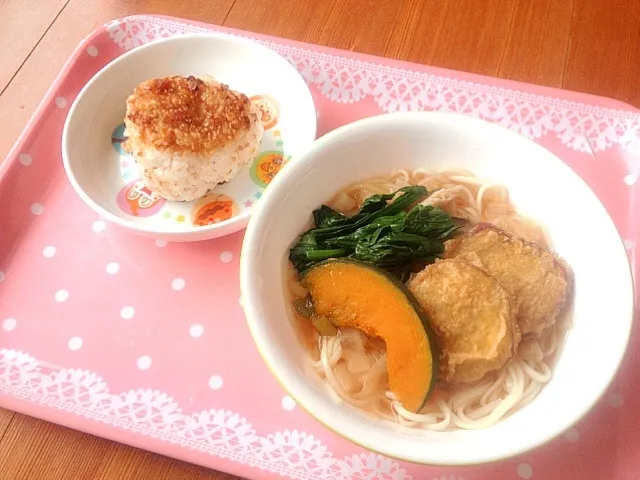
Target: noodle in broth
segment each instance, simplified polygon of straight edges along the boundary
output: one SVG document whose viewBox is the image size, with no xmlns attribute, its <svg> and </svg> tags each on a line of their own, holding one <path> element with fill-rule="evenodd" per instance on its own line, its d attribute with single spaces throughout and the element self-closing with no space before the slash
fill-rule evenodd
<svg viewBox="0 0 640 480">
<path fill-rule="evenodd" d="M 552 377 L 551 365 L 568 327 L 568 321 L 560 316 L 555 325 L 539 337 L 523 339 L 515 355 L 500 370 L 488 374 L 477 384 L 453 387 L 438 385 L 434 394 L 418 414 L 405 409 L 388 388 L 385 345 L 383 341 L 370 338 L 355 328 L 341 328 L 335 337 L 320 336 L 315 328 L 309 326 L 305 334 L 310 350 L 309 365 L 313 371 L 325 380 L 330 392 L 346 403 L 380 417 L 396 421 L 402 425 L 436 431 L 459 429 L 480 429 L 488 427 L 530 403 Z M 508 191 L 502 186 L 483 181 L 466 171 L 449 171 L 432 174 L 423 169 L 393 171 L 389 178 L 375 178 L 350 186 L 336 195 L 327 205 L 348 216 L 355 214 L 365 199 L 375 194 L 389 194 L 409 185 L 420 185 L 427 188 L 431 195 L 422 203 L 439 207 L 452 216 L 467 220 L 472 224 L 487 222 L 545 248 L 549 248 L 549 243 L 542 228 L 537 223 L 518 215 L 510 201 Z M 306 298 L 307 291 L 297 280 L 297 272 L 291 266 L 289 288 L 292 298 Z M 310 324 L 301 319 L 300 324 Z"/>
</svg>

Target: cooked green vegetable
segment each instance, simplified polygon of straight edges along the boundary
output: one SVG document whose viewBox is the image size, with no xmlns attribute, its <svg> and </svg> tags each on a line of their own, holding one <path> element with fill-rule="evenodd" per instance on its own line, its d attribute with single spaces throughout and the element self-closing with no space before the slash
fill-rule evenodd
<svg viewBox="0 0 640 480">
<path fill-rule="evenodd" d="M 333 336 L 337 335 L 337 330 L 326 316 L 316 315 L 314 307 L 311 297 L 307 296 L 306 298 L 293 301 L 293 305 L 297 313 L 302 317 L 311 321 L 311 322 L 318 331 L 321 336 Z"/>
<path fill-rule="evenodd" d="M 421 186 L 409 186 L 387 195 L 373 195 L 366 199 L 358 213 L 352 217 L 348 217 L 324 205 L 313 212 L 315 227 L 303 233 L 298 242 L 290 251 L 289 259 L 300 274 L 320 261 L 332 258 L 348 257 L 383 268 L 404 280 L 412 270 L 433 262 L 443 254 L 445 241 L 453 236 L 458 228 L 447 213 L 437 207 L 415 204 L 428 196 L 427 189 Z"/>
</svg>

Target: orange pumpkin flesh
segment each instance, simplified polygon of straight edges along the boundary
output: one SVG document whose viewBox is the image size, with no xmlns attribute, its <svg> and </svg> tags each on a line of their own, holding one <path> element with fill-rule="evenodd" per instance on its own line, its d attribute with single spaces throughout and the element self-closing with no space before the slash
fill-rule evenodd
<svg viewBox="0 0 640 480">
<path fill-rule="evenodd" d="M 380 337 L 387 345 L 387 366 L 389 377 L 389 387 L 406 409 L 415 412 L 420 410 L 433 389 L 437 367 L 434 363 L 437 357 L 432 350 L 433 346 L 427 332 L 429 328 L 424 314 L 411 294 L 402 283 L 391 277 L 383 270 L 350 260 L 334 259 L 315 265 L 304 275 L 304 282 L 310 293 L 316 314 L 326 316 L 337 327 L 354 327 L 373 337 Z"/>
</svg>

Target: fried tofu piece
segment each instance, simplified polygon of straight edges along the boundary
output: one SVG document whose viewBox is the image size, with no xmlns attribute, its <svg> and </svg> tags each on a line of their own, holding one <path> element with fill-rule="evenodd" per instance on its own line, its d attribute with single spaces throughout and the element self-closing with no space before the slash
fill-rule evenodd
<svg viewBox="0 0 640 480">
<path fill-rule="evenodd" d="M 481 267 L 498 280 L 514 299 L 516 303 L 518 324 L 523 337 L 539 335 L 548 328 L 553 325 L 566 303 L 571 287 L 570 270 L 564 261 L 552 252 L 538 245 L 507 233 L 494 225 L 483 223 L 475 226 L 471 231 L 447 242 L 444 257 L 468 262 Z"/>
<path fill-rule="evenodd" d="M 487 373 L 500 369 L 516 353 L 520 337 L 511 297 L 498 281 L 479 268 L 459 260 L 440 260 L 417 273 L 408 281 L 407 286 L 416 298 L 428 317 L 435 334 L 440 353 L 439 364 L 440 380 L 450 385 L 469 384 L 482 379 Z"/>
</svg>

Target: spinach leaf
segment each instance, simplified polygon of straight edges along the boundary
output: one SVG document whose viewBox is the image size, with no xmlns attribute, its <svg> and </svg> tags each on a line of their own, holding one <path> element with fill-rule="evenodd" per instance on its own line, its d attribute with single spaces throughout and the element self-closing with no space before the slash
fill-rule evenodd
<svg viewBox="0 0 640 480">
<path fill-rule="evenodd" d="M 439 208 L 426 205 L 418 205 L 410 211 L 405 218 L 403 231 L 420 235 L 430 238 L 445 240 L 449 238 L 456 232 L 459 227 L 455 224 L 451 216 Z"/>
<path fill-rule="evenodd" d="M 302 272 L 320 261 L 331 258 L 348 257 L 386 269 L 403 279 L 413 270 L 420 266 L 431 263 L 441 256 L 444 250 L 444 242 L 456 233 L 458 228 L 447 213 L 436 207 L 415 204 L 428 195 L 427 189 L 420 186 L 403 187 L 396 192 L 384 195 L 374 195 L 366 199 L 358 213 L 352 217 L 347 217 L 324 205 L 313 212 L 315 227 L 303 233 L 298 241 L 290 250 L 289 258 L 298 272 Z"/>
<path fill-rule="evenodd" d="M 373 195 L 367 198 L 363 203 L 359 211 L 359 215 L 365 214 L 372 213 L 382 209 L 387 206 L 389 200 L 391 200 L 396 194 L 395 192 L 391 194 L 379 194 Z"/>
<path fill-rule="evenodd" d="M 312 230 L 318 241 L 340 235 L 346 235 L 377 218 L 392 215 L 402 211 L 406 208 L 427 196 L 427 189 L 421 186 L 412 186 L 408 187 L 404 187 L 394 193 L 385 195 L 375 195 L 370 197 L 366 200 L 358 213 L 354 216 L 349 218 L 345 217 L 344 221 L 328 221 L 326 226 L 320 226 Z M 386 203 L 398 193 L 402 194 L 392 202 Z M 314 215 L 315 219 L 317 209 Z"/>
<path fill-rule="evenodd" d="M 345 221 L 347 217 L 325 205 L 323 205 L 314 211 L 313 214 L 315 226 L 316 228 L 323 227 L 327 227 Z"/>
</svg>

